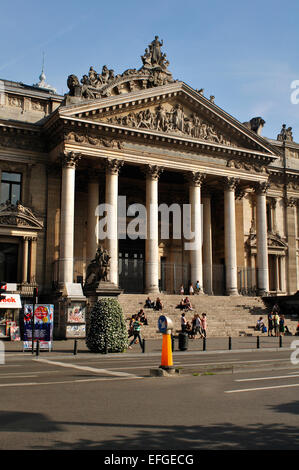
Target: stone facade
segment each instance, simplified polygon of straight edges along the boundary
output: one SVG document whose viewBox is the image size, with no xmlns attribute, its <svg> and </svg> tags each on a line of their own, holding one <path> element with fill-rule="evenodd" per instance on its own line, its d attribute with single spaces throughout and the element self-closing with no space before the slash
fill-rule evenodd
<svg viewBox="0 0 299 470">
<path fill-rule="evenodd" d="M 74 74 L 68 77 L 69 94 L 58 96 L 53 89 L 26 85 L 2 80 L 0 90 L 0 163 L 1 189 L 0 228 L 1 276 L 7 281 L 19 283 L 21 289 L 37 285 L 45 301 L 52 301 L 53 295 L 67 282 L 84 282 L 87 265 L 95 253 L 98 242 L 105 244 L 111 257 L 110 281 L 128 292 L 179 292 L 180 286 L 198 282 L 200 293 L 223 295 L 278 293 L 293 293 L 298 290 L 299 278 L 298 249 L 299 145 L 293 141 L 291 128 L 283 125 L 275 140 L 262 137 L 261 131 L 265 121 L 259 117 L 242 124 L 216 105 L 214 97 L 206 98 L 201 90 L 195 90 L 183 82 L 174 80 L 168 69 L 169 63 L 161 49 L 163 44 L 157 36 L 145 51 L 140 70 L 130 69 L 117 76 L 105 66 L 99 74 L 93 67 L 79 80 Z M 203 209 L 200 224 L 202 247 L 188 251 L 184 249 L 186 239 L 172 236 L 166 239 L 161 238 L 161 217 L 158 210 L 158 204 L 183 206 L 190 203 L 192 225 L 199 207 Z M 119 235 L 118 216 L 118 195 L 126 196 L 127 205 L 142 204 L 152 212 L 147 224 L 147 236 L 137 240 Z M 98 240 L 94 228 L 103 215 L 95 214 L 96 207 L 105 201 L 113 207 L 113 237 L 109 240 Z M 14 175 L 19 175 L 19 201 L 5 201 L 7 190 L 13 198 Z M 134 217 L 129 212 L 121 225 L 127 228 Z M 13 266 L 9 266 L 11 246 L 14 251 Z"/>
</svg>

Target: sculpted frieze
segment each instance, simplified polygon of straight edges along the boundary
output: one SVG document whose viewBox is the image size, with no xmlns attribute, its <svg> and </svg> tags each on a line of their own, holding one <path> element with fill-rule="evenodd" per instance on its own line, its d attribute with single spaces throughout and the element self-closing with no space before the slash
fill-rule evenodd
<svg viewBox="0 0 299 470">
<path fill-rule="evenodd" d="M 122 149 L 123 145 L 122 141 L 115 139 L 108 138 L 95 136 L 89 136 L 91 135 L 77 133 L 72 131 L 66 134 L 65 140 L 69 142 L 74 142 L 87 145 L 97 146 L 109 148 L 113 148 Z"/>
<path fill-rule="evenodd" d="M 154 130 L 165 133 L 180 135 L 186 135 L 195 138 L 230 146 L 234 145 L 230 139 L 218 131 L 213 124 L 208 123 L 195 113 L 188 115 L 184 110 L 182 104 L 176 104 L 172 106 L 168 106 L 161 104 L 155 108 L 149 108 L 135 112 L 131 112 L 125 115 L 115 116 L 106 118 L 107 123 L 138 129 L 145 129 Z"/>
</svg>

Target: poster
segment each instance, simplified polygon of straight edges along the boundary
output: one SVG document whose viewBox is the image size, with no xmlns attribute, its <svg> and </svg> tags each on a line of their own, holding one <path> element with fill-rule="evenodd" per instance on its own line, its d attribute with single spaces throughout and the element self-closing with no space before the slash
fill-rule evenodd
<svg viewBox="0 0 299 470">
<path fill-rule="evenodd" d="M 81 338 L 85 337 L 86 333 L 85 329 L 85 325 L 74 324 L 70 325 L 71 324 L 67 325 L 67 329 L 66 334 L 67 338 L 77 338 L 75 337 Z"/>
<path fill-rule="evenodd" d="M 54 307 L 53 305 L 37 304 L 36 303 L 34 311 L 34 343 L 38 340 L 40 341 L 40 349 L 47 349 L 51 350 L 53 338 L 53 329 Z M 33 305 L 28 305 L 28 304 L 24 306 L 24 350 L 32 349 L 32 319 Z"/>
<path fill-rule="evenodd" d="M 79 303 L 76 305 L 72 305 L 72 306 L 68 308 L 68 317 L 67 319 L 68 323 L 85 323 L 85 307 L 84 303 L 83 305 Z"/>
</svg>

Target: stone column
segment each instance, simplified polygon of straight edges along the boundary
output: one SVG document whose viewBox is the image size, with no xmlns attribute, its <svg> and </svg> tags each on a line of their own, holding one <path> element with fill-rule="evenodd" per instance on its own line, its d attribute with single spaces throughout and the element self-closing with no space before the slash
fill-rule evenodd
<svg viewBox="0 0 299 470">
<path fill-rule="evenodd" d="M 118 179 L 119 171 L 124 162 L 120 160 L 115 159 L 106 161 L 106 189 L 105 202 L 110 208 L 108 213 L 109 221 L 109 233 L 106 242 L 106 248 L 110 257 L 110 269 L 109 274 L 110 282 L 117 286 L 118 286 L 118 221 Z"/>
<path fill-rule="evenodd" d="M 74 262 L 73 258 L 74 254 L 74 217 L 75 195 L 75 170 L 78 162 L 82 155 L 71 152 L 62 156 L 62 174 L 61 197 L 61 207 L 60 230 L 60 253 L 59 280 L 61 285 L 67 282 L 73 283 L 73 266 Z"/>
<path fill-rule="evenodd" d="M 35 284 L 36 282 L 36 261 L 37 243 L 37 239 L 38 238 L 35 237 L 31 238 L 30 251 L 30 260 L 29 275 L 30 283 Z"/>
<path fill-rule="evenodd" d="M 287 292 L 289 295 L 294 294 L 297 290 L 297 252 L 296 242 L 297 244 L 296 236 L 296 220 L 297 198 L 290 197 L 285 199 L 286 226 L 288 247 L 287 262 L 286 266 L 287 272 Z"/>
<path fill-rule="evenodd" d="M 213 293 L 213 268 L 212 245 L 212 235 L 211 212 L 211 196 L 208 194 L 203 194 L 202 198 L 203 218 L 203 275 L 203 285 L 205 293 L 212 295 Z"/>
<path fill-rule="evenodd" d="M 147 233 L 145 247 L 145 260 L 146 264 L 145 273 L 145 285 L 146 293 L 159 293 L 159 245 L 158 222 L 158 183 L 159 177 L 163 169 L 157 166 L 148 165 L 145 169 L 146 175 L 146 200 L 147 222 Z"/>
<path fill-rule="evenodd" d="M 235 189 L 239 181 L 235 178 L 227 178 L 225 182 L 224 197 L 224 225 L 225 247 L 225 265 L 226 287 L 226 295 L 238 295 L 237 278 L 237 268 L 236 245 L 236 231 L 235 208 Z"/>
<path fill-rule="evenodd" d="M 27 283 L 28 281 L 28 237 L 24 237 L 23 242 L 23 270 L 22 281 L 23 283 Z"/>
<path fill-rule="evenodd" d="M 191 206 L 191 231 L 195 233 L 195 240 L 190 243 L 196 242 L 196 248 L 191 250 L 189 255 L 191 270 L 191 283 L 195 284 L 199 281 L 199 293 L 203 293 L 203 277 L 202 254 L 202 223 L 201 200 L 201 185 L 206 175 L 199 172 L 194 172 L 189 175 L 189 202 Z"/>
<path fill-rule="evenodd" d="M 86 251 L 87 263 L 89 263 L 94 257 L 96 253 L 98 245 L 98 238 L 97 234 L 96 229 L 98 218 L 95 214 L 97 206 L 99 205 L 99 184 L 97 171 L 94 169 L 88 176 L 88 196 L 87 219 L 87 237 L 86 244 L 87 242 Z"/>
<path fill-rule="evenodd" d="M 266 200 L 266 194 L 268 187 L 267 181 L 262 183 L 258 183 L 255 190 L 256 194 L 256 213 L 257 225 L 256 229 L 257 241 L 257 281 L 258 295 L 266 295 L 269 291 L 269 279 L 268 256 L 267 233 L 267 223 Z"/>
</svg>

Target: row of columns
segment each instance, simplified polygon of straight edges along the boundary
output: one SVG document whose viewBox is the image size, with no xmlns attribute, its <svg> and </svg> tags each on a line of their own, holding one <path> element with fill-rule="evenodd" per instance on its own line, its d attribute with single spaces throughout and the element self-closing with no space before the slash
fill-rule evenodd
<svg viewBox="0 0 299 470">
<path fill-rule="evenodd" d="M 190 251 L 191 278 L 193 282 L 199 282 L 201 292 L 203 292 L 203 258 L 205 266 L 205 288 L 208 293 L 212 293 L 212 244 L 211 221 L 211 204 L 210 199 L 207 195 L 203 196 L 203 212 L 201 216 L 201 186 L 205 176 L 199 172 L 189 172 L 189 200 L 191 207 L 191 230 L 196 227 L 199 232 L 199 236 L 203 235 L 203 246 L 200 239 L 198 245 Z M 60 256 L 60 283 L 73 282 L 74 221 L 75 179 L 75 168 L 81 156 L 72 152 L 63 156 L 61 207 Z M 159 292 L 159 245 L 158 222 L 158 182 L 162 169 L 156 166 L 146 165 L 146 207 L 148 215 L 145 259 L 146 263 L 146 292 Z M 226 178 L 224 190 L 225 261 L 226 279 L 226 290 L 228 295 L 238 295 L 237 276 L 235 194 L 237 178 Z M 118 229 L 117 224 L 118 212 L 118 175 L 123 162 L 119 160 L 107 160 L 106 171 L 106 189 L 105 202 L 111 205 L 112 211 L 110 215 L 111 229 L 110 236 L 106 241 L 106 247 L 110 256 L 110 280 L 113 284 L 118 285 Z M 266 194 L 267 186 L 263 183 L 256 186 L 257 210 L 257 247 L 258 285 L 259 293 L 263 294 L 269 291 L 267 241 Z M 99 182 L 91 179 L 89 183 L 87 246 L 89 250 L 87 254 L 88 258 L 93 257 L 96 251 L 98 242 L 95 230 L 95 210 L 99 202 Z"/>
</svg>

